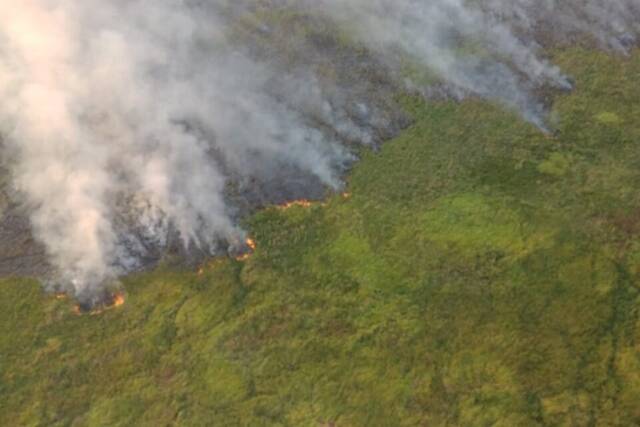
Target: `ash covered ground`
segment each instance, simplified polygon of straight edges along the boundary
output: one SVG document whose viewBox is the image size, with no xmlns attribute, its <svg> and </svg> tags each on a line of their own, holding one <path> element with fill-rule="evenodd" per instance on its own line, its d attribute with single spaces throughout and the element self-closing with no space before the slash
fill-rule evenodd
<svg viewBox="0 0 640 427">
<path fill-rule="evenodd" d="M 483 98 L 512 111 L 544 133 L 554 132 L 546 111 L 555 94 L 572 89 L 572 78 L 548 59 L 545 51 L 578 44 L 626 55 L 637 43 L 640 8 L 635 1 L 513 2 L 490 0 L 468 3 L 456 0 L 430 2 L 374 0 L 192 2 L 176 5 L 168 1 L 105 2 L 80 6 L 61 0 L 53 6 L 39 0 L 31 0 L 2 14 L 6 37 L 0 53 L 5 105 L 1 112 L 7 169 L 0 234 L 1 274 L 39 275 L 54 286 L 90 298 L 123 274 L 153 266 L 168 252 L 193 263 L 213 254 L 242 252 L 245 248 L 241 219 L 257 208 L 302 198 L 317 199 L 342 187 L 342 179 L 363 149 L 375 149 L 410 123 L 397 101 L 399 96 L 416 95 L 431 98 Z"/>
<path fill-rule="evenodd" d="M 314 129 L 354 151 L 364 141 L 369 148 L 375 149 L 411 123 L 396 101 L 402 89 L 375 55 L 363 48 L 344 45 L 329 28 L 328 20 L 316 19 L 306 15 L 295 15 L 290 18 L 262 25 L 240 23 L 233 31 L 235 43 L 257 60 L 268 63 L 276 70 L 271 77 L 269 96 L 281 102 L 284 94 L 297 89 L 288 86 L 290 73 L 286 70 L 299 70 L 299 85 L 311 78 L 315 87 L 313 94 L 302 93 L 299 98 L 282 100 L 295 109 L 300 108 L 302 120 Z M 213 148 L 208 154 L 226 176 L 224 197 L 230 209 L 229 214 L 236 223 L 257 209 L 301 199 L 318 200 L 324 198 L 331 189 L 325 181 L 299 165 L 286 161 L 275 167 L 267 160 L 262 170 L 259 159 L 253 164 L 257 169 L 240 171 L 226 166 L 224 157 Z M 29 220 L 33 208 L 11 181 L 11 167 L 0 169 L 2 177 L 0 193 L 0 276 L 35 276 L 47 282 L 57 275 L 55 266 L 51 266 L 45 245 L 34 234 Z M 122 233 L 133 237 L 132 250 L 137 253 L 138 262 L 133 270 L 153 268 L 165 255 L 191 267 L 211 255 L 210 248 L 184 244 L 177 230 L 169 229 L 166 240 L 161 244 L 146 235 L 137 221 L 136 212 L 124 206 L 116 221 Z M 228 251 L 232 256 L 247 250 L 243 244 L 230 248 L 228 240 L 220 239 L 218 243 L 222 253 Z M 297 36 L 295 46 L 286 45 L 292 33 L 303 26 L 305 35 Z M 57 283 L 54 278 L 53 289 L 65 289 L 64 283 Z M 355 156 L 342 166 L 340 173 L 344 173 Z M 306 95 L 317 96 L 322 99 L 303 99 Z M 129 201 L 120 199 L 119 203 L 126 205 Z M 262 154 L 256 151 L 255 156 L 259 158 Z"/>
<path fill-rule="evenodd" d="M 0 425 L 444 425 L 640 425 L 640 287 L 640 159 L 638 11 L 637 1 L 366 0 L 274 1 L 0 1 L 0 68 L 2 152 L 7 171 L 0 174 L 0 267 L 3 275 L 35 275 L 67 296 L 43 294 L 39 281 L 19 278 L 0 279 Z M 287 208 L 261 208 L 290 199 L 326 197 L 323 203 L 299 203 Z M 251 256 L 232 257 L 246 236 L 253 238 Z M 214 255 L 196 268 L 184 268 Z"/>
</svg>

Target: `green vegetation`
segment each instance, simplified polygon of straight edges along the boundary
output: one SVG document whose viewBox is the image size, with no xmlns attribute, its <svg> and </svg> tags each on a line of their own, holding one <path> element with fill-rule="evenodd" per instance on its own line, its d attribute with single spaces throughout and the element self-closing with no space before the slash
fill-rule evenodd
<svg viewBox="0 0 640 427">
<path fill-rule="evenodd" d="M 558 97 L 553 106 L 555 137 L 547 137 L 509 112 L 476 100 L 461 103 L 406 100 L 406 108 L 415 116 L 416 124 L 377 153 L 367 151 L 349 178 L 349 199 L 338 194 L 311 208 L 267 209 L 250 218 L 246 225 L 259 244 L 255 254 L 246 261 L 212 260 L 200 275 L 167 267 L 126 279 L 127 303 L 97 316 L 75 316 L 71 303 L 42 294 L 36 282 L 6 279 L 0 286 L 0 425 L 94 426 L 107 425 L 310 425 L 365 426 L 436 425 L 637 425 L 640 421 L 640 149 L 640 54 L 625 59 L 585 50 L 558 51 L 553 59 L 577 79 L 576 91 Z"/>
</svg>

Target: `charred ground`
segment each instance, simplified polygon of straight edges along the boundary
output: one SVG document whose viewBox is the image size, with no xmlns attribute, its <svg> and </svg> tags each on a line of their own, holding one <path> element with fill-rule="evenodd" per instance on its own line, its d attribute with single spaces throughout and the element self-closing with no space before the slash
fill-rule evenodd
<svg viewBox="0 0 640 427">
<path fill-rule="evenodd" d="M 364 150 L 347 183 L 351 197 L 331 196 L 324 204 L 260 210 L 244 223 L 257 244 L 254 254 L 246 259 L 213 259 L 198 272 L 166 264 L 153 271 L 126 278 L 127 302 L 98 316 L 75 316 L 72 302 L 44 295 L 35 281 L 6 279 L 0 287 L 0 424 L 7 425 L 505 425 L 633 425 L 640 422 L 640 358 L 640 296 L 639 167 L 640 56 L 636 50 L 629 57 L 567 47 L 551 51 L 552 58 L 575 78 L 575 92 L 556 96 L 550 104 L 554 136 L 545 135 L 515 115 L 480 100 L 427 102 L 408 96 L 401 103 L 415 123 L 378 152 Z"/>
<path fill-rule="evenodd" d="M 230 37 L 240 50 L 255 59 L 282 71 L 283 80 L 275 72 L 271 84 L 271 95 L 275 100 L 288 90 L 286 78 L 291 74 L 284 70 L 299 70 L 300 76 L 313 78 L 326 100 L 328 106 L 336 106 L 337 122 L 351 123 L 370 138 L 367 148 L 375 150 L 411 124 L 411 118 L 401 107 L 398 100 L 402 92 L 397 80 L 377 57 L 365 48 L 346 41 L 343 34 L 328 21 L 311 17 L 303 13 L 273 13 L 274 6 L 270 3 L 252 12 L 238 17 L 231 29 Z M 220 153 L 212 152 L 212 159 L 218 162 L 228 178 L 225 196 L 236 222 L 265 207 L 302 199 L 321 200 L 327 196 L 329 189 L 313 174 L 285 161 L 275 168 L 237 173 L 225 168 L 225 160 Z M 55 272 L 50 265 L 44 248 L 31 231 L 29 216 L 33 206 L 25 205 L 23 195 L 12 185 L 10 169 L 11 159 L 6 157 L 0 164 L 0 277 L 35 277 L 45 282 L 52 282 L 51 289 L 56 290 Z M 122 233 L 137 237 L 136 244 L 144 246 L 137 271 L 149 270 L 164 262 L 190 267 L 194 267 L 211 255 L 209 248 L 185 247 L 177 232 L 169 233 L 167 244 L 159 245 L 153 241 L 145 241 L 143 234 L 137 230 L 136 218 L 127 214 L 133 210 L 124 207 L 125 214 L 116 219 L 117 227 Z M 316 110 L 305 110 L 302 105 L 289 105 L 298 110 L 308 124 L 357 152 L 357 137 L 347 131 L 341 133 Z M 243 245 L 237 245 L 221 240 L 217 252 L 221 255 L 236 256 L 248 249 Z M 95 295 L 78 295 L 83 305 L 100 304 L 103 299 L 99 292 Z M 124 205 L 131 202 L 125 198 L 117 203 Z"/>
</svg>

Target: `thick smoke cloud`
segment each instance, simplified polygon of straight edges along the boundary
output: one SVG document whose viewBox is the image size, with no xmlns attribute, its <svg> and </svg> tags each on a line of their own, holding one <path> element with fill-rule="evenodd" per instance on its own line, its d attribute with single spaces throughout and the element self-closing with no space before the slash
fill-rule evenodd
<svg viewBox="0 0 640 427">
<path fill-rule="evenodd" d="M 78 295 L 91 294 L 94 288 L 135 267 L 148 245 L 164 245 L 173 230 L 185 244 L 215 250 L 218 241 L 241 242 L 243 233 L 232 223 L 231 213 L 224 200 L 225 173 L 220 165 L 245 177 L 252 173 L 267 179 L 270 171 L 293 164 L 331 187 L 339 186 L 338 174 L 350 155 L 316 129 L 305 126 L 298 113 L 271 99 L 264 91 L 271 70 L 227 49 L 224 27 L 214 9 L 172 1 L 30 1 L 1 5 L 0 19 L 3 25 L 0 76 L 3 127 L 17 163 L 14 172 L 16 185 L 33 209 L 32 221 L 35 234 L 43 241 L 64 282 L 73 284 Z M 137 233 L 130 233 L 124 214 L 136 221 Z"/>
<path fill-rule="evenodd" d="M 15 186 L 30 211 L 33 233 L 44 244 L 56 273 L 55 280 L 86 300 L 119 275 L 139 268 L 149 253 L 167 247 L 175 237 L 186 247 L 213 253 L 242 245 L 245 233 L 236 225 L 237 207 L 230 201 L 229 188 L 265 191 L 312 184 L 339 189 L 341 175 L 354 159 L 348 144 L 373 145 L 395 121 L 384 98 L 393 84 L 361 83 L 353 92 L 321 74 L 319 62 L 345 61 L 343 51 L 334 57 L 330 49 L 314 49 L 309 39 L 301 42 L 284 68 L 277 45 L 263 46 L 255 40 L 277 32 L 278 23 L 267 19 L 269 9 L 293 10 L 313 21 L 330 22 L 355 44 L 364 45 L 389 79 L 428 94 L 429 84 L 404 74 L 406 63 L 417 64 L 455 96 L 476 95 L 502 103 L 544 129 L 544 112 L 534 93 L 543 86 L 569 89 L 569 78 L 540 55 L 540 29 L 561 41 L 588 34 L 601 46 L 626 53 L 636 41 L 640 11 L 633 0 L 558 2 L 554 1 L 372 0 L 275 1 L 173 0 L 0 0 L 0 127 Z M 377 86 L 384 96 L 368 95 Z M 263 34 L 249 36 L 256 27 Z"/>
</svg>

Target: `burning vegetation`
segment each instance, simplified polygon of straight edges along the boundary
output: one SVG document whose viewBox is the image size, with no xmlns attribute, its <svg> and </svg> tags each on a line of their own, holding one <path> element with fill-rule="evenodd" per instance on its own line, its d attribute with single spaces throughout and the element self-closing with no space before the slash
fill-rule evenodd
<svg viewBox="0 0 640 427">
<path fill-rule="evenodd" d="M 245 247 L 243 253 L 242 253 L 234 258 L 238 261 L 244 261 L 248 259 L 253 253 L 256 250 L 257 246 L 255 239 L 247 238 L 245 241 Z"/>
<path fill-rule="evenodd" d="M 77 303 L 74 307 L 74 314 L 81 315 L 87 314 L 92 315 L 98 315 L 103 313 L 108 310 L 114 309 L 121 306 L 125 303 L 125 297 L 123 292 L 117 291 L 118 292 L 105 293 L 100 299 Z"/>
<path fill-rule="evenodd" d="M 306 199 L 300 199 L 298 200 L 291 201 L 280 205 L 276 205 L 275 208 L 279 210 L 287 210 L 294 207 L 309 208 L 316 204 L 321 206 L 326 203 L 320 202 L 316 202 Z M 254 251 L 256 250 L 257 244 L 255 240 L 251 238 L 247 238 L 244 243 L 244 247 L 242 253 L 236 256 L 235 259 L 238 261 L 244 261 L 250 258 Z M 343 197 L 347 198 L 350 197 L 350 193 L 343 193 Z M 201 276 L 202 269 L 198 272 Z"/>
<path fill-rule="evenodd" d="M 293 201 L 280 205 L 277 206 L 278 209 L 285 210 L 294 207 L 298 206 L 299 207 L 308 208 L 312 206 L 312 202 L 310 200 L 302 199 L 301 200 L 297 200 Z"/>
<path fill-rule="evenodd" d="M 246 243 L 249 248 L 253 251 L 256 249 L 257 245 L 255 241 L 256 240 L 250 239 L 252 238 L 247 238 L 245 243 Z"/>
</svg>

